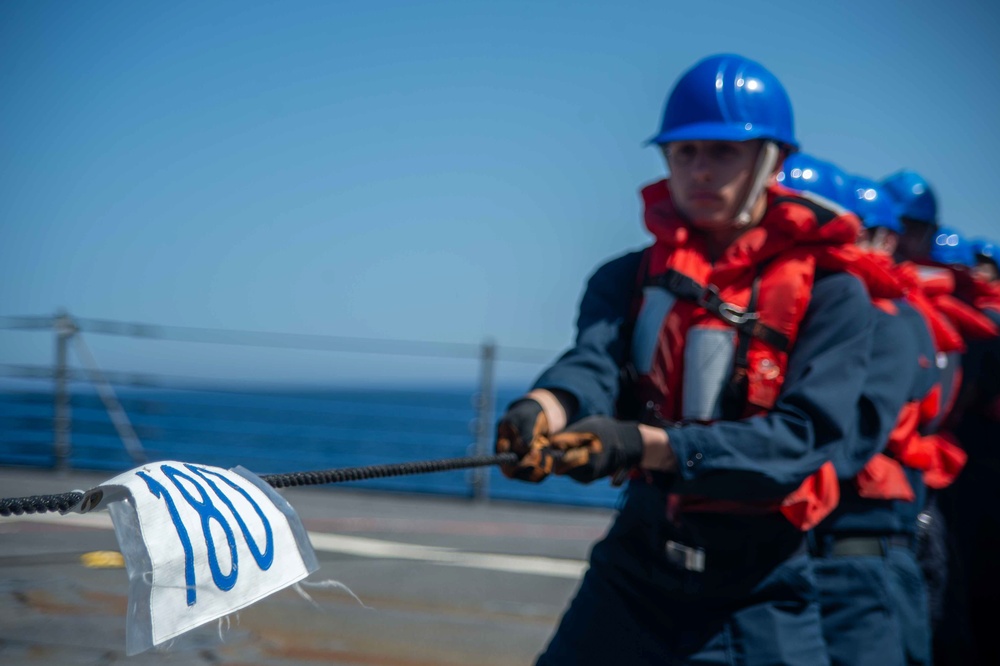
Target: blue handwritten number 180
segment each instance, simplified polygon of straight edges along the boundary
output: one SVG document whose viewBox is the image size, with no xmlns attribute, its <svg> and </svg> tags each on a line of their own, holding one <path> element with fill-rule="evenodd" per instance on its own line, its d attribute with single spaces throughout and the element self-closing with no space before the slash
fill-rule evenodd
<svg viewBox="0 0 1000 666">
<path fill-rule="evenodd" d="M 227 508 L 234 518 L 256 563 L 261 570 L 268 570 L 273 563 L 274 555 L 273 533 L 269 522 L 258 505 L 245 490 L 225 476 L 215 471 L 188 464 L 184 464 L 190 475 L 172 466 L 164 464 L 159 467 L 162 473 L 169 479 L 186 502 L 198 513 L 208 555 L 208 562 L 213 581 L 217 588 L 224 591 L 230 590 L 235 586 L 238 575 L 238 556 L 234 531 L 225 516 L 215 505 L 211 494 L 195 477 L 201 479 Z M 143 479 L 151 493 L 164 501 L 181 543 L 185 560 L 185 579 L 187 606 L 193 606 L 196 602 L 196 587 L 193 549 L 190 536 L 171 494 L 164 485 L 143 472 L 136 472 Z M 265 533 L 265 547 L 262 551 L 252 536 L 244 520 L 231 501 L 210 477 L 216 478 L 241 495 L 253 508 L 262 523 Z M 218 558 L 210 526 L 213 519 L 224 532 L 230 553 L 231 566 L 229 573 L 223 573 Z M 198 491 L 200 499 L 196 499 L 178 479 L 182 479 Z"/>
</svg>

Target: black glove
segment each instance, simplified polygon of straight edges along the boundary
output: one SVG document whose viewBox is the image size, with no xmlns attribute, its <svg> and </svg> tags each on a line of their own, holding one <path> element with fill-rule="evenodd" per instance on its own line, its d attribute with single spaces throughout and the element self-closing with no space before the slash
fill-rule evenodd
<svg viewBox="0 0 1000 666">
<path fill-rule="evenodd" d="M 547 444 L 556 452 L 552 472 L 556 474 L 567 475 L 578 481 L 586 483 L 638 465 L 643 456 L 643 443 L 637 422 L 620 421 L 604 416 L 593 416 L 583 419 L 550 438 Z"/>
<path fill-rule="evenodd" d="M 516 463 L 501 465 L 502 472 L 509 478 L 538 483 L 545 479 L 552 471 L 553 460 L 548 450 L 548 423 L 541 406 L 536 400 L 525 398 L 512 403 L 498 423 L 495 449 L 496 453 L 515 452 L 520 460 Z"/>
</svg>

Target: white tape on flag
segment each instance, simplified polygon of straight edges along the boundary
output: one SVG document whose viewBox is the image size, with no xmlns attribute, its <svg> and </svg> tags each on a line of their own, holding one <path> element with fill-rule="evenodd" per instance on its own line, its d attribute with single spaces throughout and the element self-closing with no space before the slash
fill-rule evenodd
<svg viewBox="0 0 1000 666">
<path fill-rule="evenodd" d="M 308 576 L 319 567 L 307 535 L 294 509 L 265 482 L 240 466 L 232 470 L 170 461 L 146 465 L 120 475 L 86 493 L 80 511 L 109 508 L 130 580 L 126 651 L 131 656 L 249 605 Z"/>
</svg>

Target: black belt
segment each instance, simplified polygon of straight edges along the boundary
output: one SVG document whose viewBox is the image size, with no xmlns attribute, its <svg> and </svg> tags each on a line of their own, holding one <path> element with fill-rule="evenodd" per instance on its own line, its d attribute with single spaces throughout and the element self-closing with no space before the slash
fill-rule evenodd
<svg viewBox="0 0 1000 666">
<path fill-rule="evenodd" d="M 887 555 L 891 547 L 912 548 L 912 537 L 905 535 L 886 535 L 882 536 L 815 537 L 811 541 L 810 553 L 818 557 L 855 557 L 874 556 L 883 557 Z"/>
</svg>

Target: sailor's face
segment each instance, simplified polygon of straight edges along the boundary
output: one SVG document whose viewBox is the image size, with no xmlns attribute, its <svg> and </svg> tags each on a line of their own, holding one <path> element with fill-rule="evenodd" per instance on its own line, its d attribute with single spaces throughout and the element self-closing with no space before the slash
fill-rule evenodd
<svg viewBox="0 0 1000 666">
<path fill-rule="evenodd" d="M 979 260 L 972 270 L 973 274 L 979 279 L 986 282 L 993 282 L 1000 279 L 1000 272 L 996 263 L 990 260 Z"/>
<path fill-rule="evenodd" d="M 903 258 L 911 260 L 925 259 L 929 257 L 936 229 L 934 225 L 904 217 L 900 218 L 903 228 L 903 232 L 899 240 L 899 252 Z"/>
<path fill-rule="evenodd" d="M 873 229 L 867 229 L 863 228 L 860 232 L 857 244 L 863 248 L 873 252 L 890 256 L 894 255 L 898 246 L 899 240 L 899 236 L 893 231 L 884 227 L 877 227 Z"/>
<path fill-rule="evenodd" d="M 758 154 L 762 142 L 757 140 L 744 142 L 692 140 L 673 142 L 663 147 L 670 172 L 670 189 L 673 202 L 677 210 L 695 226 L 708 229 L 732 226 L 746 195 L 753 177 Z"/>
</svg>

